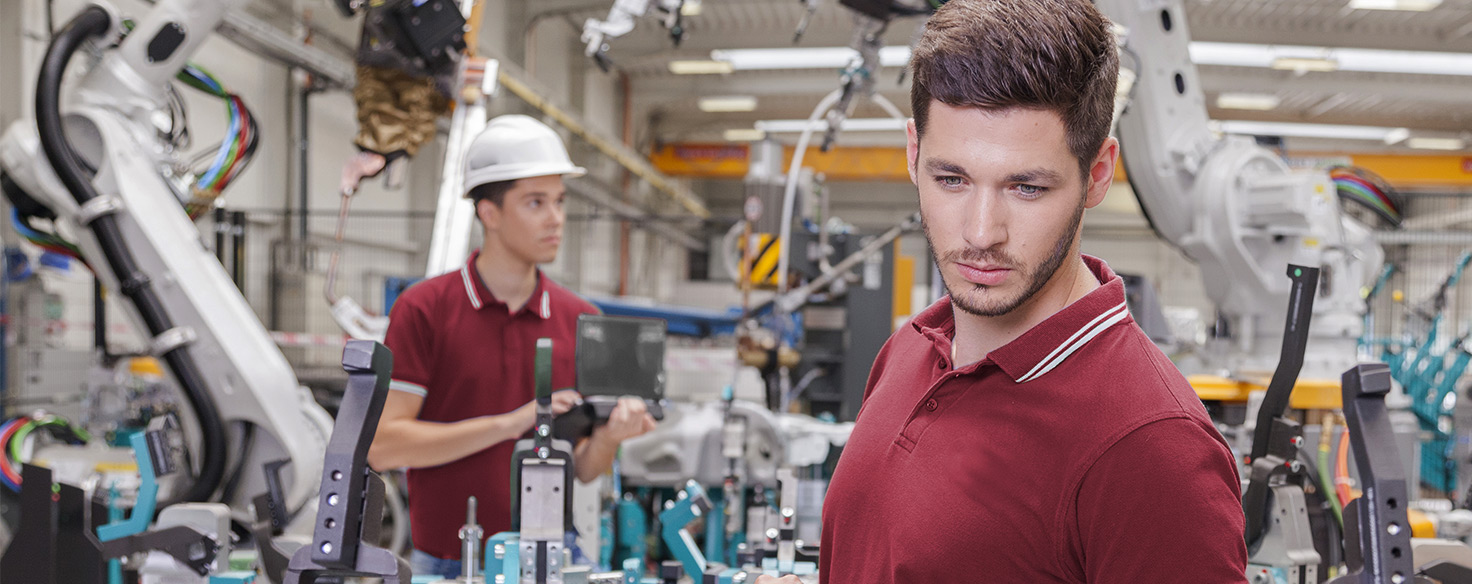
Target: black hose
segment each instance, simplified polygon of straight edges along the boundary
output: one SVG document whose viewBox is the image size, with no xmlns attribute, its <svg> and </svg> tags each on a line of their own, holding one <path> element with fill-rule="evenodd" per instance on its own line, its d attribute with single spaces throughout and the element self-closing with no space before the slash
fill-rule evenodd
<svg viewBox="0 0 1472 584">
<path fill-rule="evenodd" d="M 66 140 L 60 112 L 60 95 L 63 75 L 70 59 L 88 38 L 106 33 L 110 25 L 108 12 L 93 4 L 75 17 L 54 35 L 45 55 L 36 91 L 35 107 L 39 137 L 45 155 L 60 179 L 80 205 L 100 197 L 83 165 Z M 201 470 L 182 498 L 187 501 L 208 501 L 220 485 L 226 462 L 226 438 L 223 423 L 196 361 L 190 355 L 186 347 L 181 346 L 164 353 L 163 358 L 182 387 L 198 419 L 203 440 Z M 115 216 L 105 213 L 90 224 L 107 262 L 118 279 L 122 294 L 132 301 L 152 335 L 156 336 L 171 330 L 174 326 L 161 300 L 129 251 Z"/>
</svg>

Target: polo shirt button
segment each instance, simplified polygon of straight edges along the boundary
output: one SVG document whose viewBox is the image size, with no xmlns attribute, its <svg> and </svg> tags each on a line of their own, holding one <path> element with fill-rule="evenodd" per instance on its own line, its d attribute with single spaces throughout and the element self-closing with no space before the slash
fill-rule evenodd
<svg viewBox="0 0 1472 584">
<path fill-rule="evenodd" d="M 934 399 L 928 399 L 925 405 L 926 409 L 930 411 L 935 411 L 938 407 L 938 402 Z"/>
</svg>

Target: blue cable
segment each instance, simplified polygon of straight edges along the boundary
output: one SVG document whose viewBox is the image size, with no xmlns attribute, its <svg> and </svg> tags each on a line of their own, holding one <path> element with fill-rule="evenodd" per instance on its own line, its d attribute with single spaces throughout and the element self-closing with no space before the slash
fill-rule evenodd
<svg viewBox="0 0 1472 584">
<path fill-rule="evenodd" d="M 240 126 L 240 117 L 234 101 L 232 99 L 229 105 L 231 116 L 229 126 L 226 133 L 227 139 L 222 141 L 213 164 L 196 182 L 197 189 L 205 189 L 223 169 L 224 162 L 228 157 L 229 151 L 239 132 Z"/>
</svg>

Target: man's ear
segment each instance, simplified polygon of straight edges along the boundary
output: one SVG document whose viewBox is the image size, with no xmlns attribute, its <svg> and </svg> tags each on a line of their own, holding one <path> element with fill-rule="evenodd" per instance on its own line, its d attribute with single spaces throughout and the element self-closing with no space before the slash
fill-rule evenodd
<svg viewBox="0 0 1472 584">
<path fill-rule="evenodd" d="M 1089 181 L 1085 204 L 1085 208 L 1093 208 L 1102 203 L 1113 181 L 1115 169 L 1118 158 L 1118 141 L 1113 137 L 1107 137 L 1101 146 L 1089 170 Z"/>
<path fill-rule="evenodd" d="M 476 214 L 484 229 L 488 230 L 495 230 L 499 229 L 501 218 L 501 209 L 489 199 L 483 199 L 474 202 Z"/>
<path fill-rule="evenodd" d="M 915 121 L 912 117 L 906 124 L 907 138 L 906 152 L 907 158 L 907 168 L 911 179 L 913 183 L 918 185 L 917 172 L 918 158 L 919 138 Z"/>
</svg>

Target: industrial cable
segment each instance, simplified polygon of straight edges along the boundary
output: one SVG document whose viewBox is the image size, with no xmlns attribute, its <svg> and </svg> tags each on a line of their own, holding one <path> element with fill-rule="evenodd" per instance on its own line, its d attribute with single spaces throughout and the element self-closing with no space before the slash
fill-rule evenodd
<svg viewBox="0 0 1472 584">
<path fill-rule="evenodd" d="M 1317 476 L 1320 486 L 1325 498 L 1330 504 L 1335 519 L 1342 529 L 1343 521 L 1343 508 L 1336 491 L 1333 479 L 1333 469 L 1331 465 L 1331 456 L 1332 436 L 1334 428 L 1333 414 L 1326 413 L 1321 417 L 1320 430 L 1320 437 L 1317 454 Z"/>
<path fill-rule="evenodd" d="M 779 296 L 787 292 L 788 285 L 789 248 L 790 244 L 792 220 L 795 204 L 798 179 L 807 147 L 817 123 L 842 96 L 843 90 L 838 88 L 825 96 L 813 111 L 798 140 L 789 169 L 784 189 L 784 195 L 780 226 L 779 243 L 780 250 L 778 262 L 777 285 Z"/>
<path fill-rule="evenodd" d="M 1343 166 L 1335 166 L 1327 169 L 1340 199 L 1353 202 L 1368 209 L 1393 226 L 1399 226 L 1403 219 L 1402 204 L 1397 193 L 1384 179 L 1366 169 Z"/>
<path fill-rule="evenodd" d="M 1341 505 L 1341 511 L 1343 506 L 1348 505 L 1351 500 L 1355 498 L 1351 487 L 1348 466 L 1348 456 L 1350 448 L 1350 442 L 1349 431 L 1347 427 L 1340 436 L 1334 475 L 1334 484 L 1337 497 Z"/>
<path fill-rule="evenodd" d="M 20 214 L 18 208 L 12 207 L 12 225 L 16 232 L 29 242 L 46 251 L 77 259 L 90 269 L 77 246 L 54 234 L 42 231 L 30 225 L 25 217 Z"/>
<path fill-rule="evenodd" d="M 228 91 L 214 75 L 199 65 L 188 63 L 175 78 L 192 88 L 221 99 L 225 104 L 228 121 L 224 139 L 214 148 L 213 160 L 206 169 L 193 172 L 196 176 L 191 199 L 185 206 L 192 220 L 196 219 L 209 210 L 224 190 L 253 160 L 258 143 L 259 130 L 253 115 L 238 94 Z"/>
<path fill-rule="evenodd" d="M 19 429 L 8 444 L 8 451 L 11 459 L 17 462 L 22 461 L 23 444 L 28 435 L 37 429 L 52 428 L 57 428 L 66 433 L 66 437 L 76 442 L 85 442 L 91 439 L 86 431 L 73 425 L 63 418 L 53 415 L 47 415 L 37 419 L 30 420 Z"/>
<path fill-rule="evenodd" d="M 248 421 L 242 420 L 238 422 L 241 429 L 241 445 L 237 460 L 222 488 L 220 500 L 228 504 L 234 499 L 255 443 L 254 437 L 256 426 Z"/>
<path fill-rule="evenodd" d="M 0 451 L 0 458 L 4 458 L 0 463 L 0 478 L 4 483 L 6 487 L 16 492 L 20 492 L 21 477 L 14 467 L 14 463 Z M 10 440 L 19 428 L 25 423 L 26 419 L 22 417 L 13 419 L 0 426 L 0 447 Z"/>
<path fill-rule="evenodd" d="M 55 35 L 47 48 L 36 89 L 35 110 L 38 133 L 43 151 L 58 177 L 80 206 L 102 197 L 64 134 L 60 110 L 61 88 L 66 68 L 72 57 L 89 38 L 106 34 L 111 20 L 107 11 L 92 4 L 78 14 Z M 200 369 L 185 343 L 168 350 L 163 356 L 184 392 L 198 420 L 203 453 L 200 471 L 183 495 L 184 501 L 209 501 L 221 482 L 227 457 L 223 422 Z M 156 337 L 174 329 L 174 324 L 147 275 L 142 272 L 123 235 L 116 216 L 104 213 L 92 221 L 90 225 L 108 264 L 120 284 L 122 294 L 131 300 L 151 334 Z"/>
</svg>

